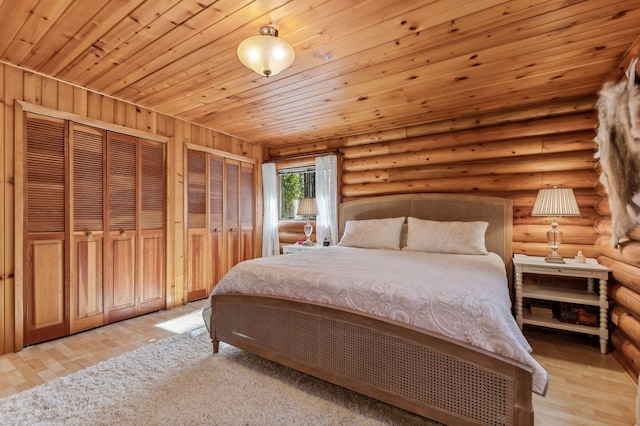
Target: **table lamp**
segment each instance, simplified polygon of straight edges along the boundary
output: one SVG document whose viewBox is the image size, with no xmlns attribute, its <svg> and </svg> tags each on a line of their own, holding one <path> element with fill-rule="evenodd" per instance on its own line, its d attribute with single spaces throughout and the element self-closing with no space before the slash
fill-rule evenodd
<svg viewBox="0 0 640 426">
<path fill-rule="evenodd" d="M 547 240 L 553 252 L 545 257 L 545 262 L 550 263 L 565 263 L 564 259 L 557 252 L 562 240 L 562 233 L 558 228 L 557 218 L 563 216 L 579 216 L 580 214 L 572 188 L 563 188 L 556 187 L 549 189 L 541 189 L 538 193 L 533 207 L 532 216 L 545 216 L 552 217 L 551 230 L 547 232 Z"/>
<path fill-rule="evenodd" d="M 317 215 L 317 211 L 316 202 L 315 198 L 304 198 L 300 200 L 300 202 L 297 211 L 297 215 L 305 217 L 306 221 L 304 228 L 304 232 L 306 237 L 306 241 L 304 241 L 303 245 L 308 246 L 314 245 L 314 242 L 310 239 L 313 229 L 308 217 Z"/>
</svg>

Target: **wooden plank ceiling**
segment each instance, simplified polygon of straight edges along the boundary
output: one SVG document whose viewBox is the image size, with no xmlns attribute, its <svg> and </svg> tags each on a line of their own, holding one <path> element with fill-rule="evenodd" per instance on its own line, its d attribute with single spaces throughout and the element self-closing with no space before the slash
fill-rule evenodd
<svg viewBox="0 0 640 426">
<path fill-rule="evenodd" d="M 383 130 L 596 94 L 607 78 L 620 78 L 620 71 L 638 51 L 640 0 L 387 0 L 109 0 L 0 0 L 0 60 L 267 146 L 276 146 Z M 243 39 L 256 35 L 261 25 L 273 25 L 294 48 L 297 56 L 292 67 L 267 80 L 244 67 L 236 57 L 236 48 Z"/>
</svg>

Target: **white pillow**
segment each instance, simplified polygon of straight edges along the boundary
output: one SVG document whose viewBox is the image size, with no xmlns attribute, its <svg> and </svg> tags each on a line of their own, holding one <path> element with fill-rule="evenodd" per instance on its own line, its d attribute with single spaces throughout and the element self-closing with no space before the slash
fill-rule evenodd
<svg viewBox="0 0 640 426">
<path fill-rule="evenodd" d="M 488 254 L 485 244 L 485 233 L 488 226 L 488 222 L 480 221 L 462 222 L 458 221 L 437 221 L 425 220 L 409 217 L 408 224 L 407 246 L 403 250 L 434 252 L 441 253 L 464 254 Z"/>
<path fill-rule="evenodd" d="M 377 219 L 359 220 L 351 220 L 346 222 L 344 233 L 338 245 L 343 246 L 378 249 L 392 249 L 396 250 L 400 249 L 400 236 L 405 217 L 398 217 L 394 218 Z"/>
</svg>

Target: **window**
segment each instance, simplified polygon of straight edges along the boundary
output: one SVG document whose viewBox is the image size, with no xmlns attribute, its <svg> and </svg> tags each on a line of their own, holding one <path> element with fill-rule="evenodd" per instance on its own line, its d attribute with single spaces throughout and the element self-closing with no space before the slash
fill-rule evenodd
<svg viewBox="0 0 640 426">
<path fill-rule="evenodd" d="M 286 169 L 280 170 L 278 175 L 279 179 L 280 193 L 280 220 L 288 220 L 303 219 L 295 214 L 301 198 L 315 198 L 315 167 L 305 167 L 307 168 Z"/>
</svg>

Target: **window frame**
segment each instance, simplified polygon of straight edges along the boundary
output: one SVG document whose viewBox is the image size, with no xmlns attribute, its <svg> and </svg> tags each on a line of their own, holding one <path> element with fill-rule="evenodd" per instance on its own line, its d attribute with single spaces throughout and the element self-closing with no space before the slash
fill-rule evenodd
<svg viewBox="0 0 640 426">
<path fill-rule="evenodd" d="M 293 174 L 303 174 L 307 177 L 302 184 L 302 198 L 315 198 L 315 175 L 316 167 L 310 165 L 308 166 L 303 166 L 283 168 L 277 171 L 278 197 L 278 215 L 279 221 L 305 221 L 306 219 L 295 214 L 285 217 L 283 212 L 284 208 L 284 197 L 283 176 Z M 309 216 L 309 220 L 315 220 L 315 216 Z M 300 198 L 294 198 L 295 201 Z M 295 205 L 291 207 L 295 209 Z"/>
</svg>

